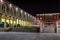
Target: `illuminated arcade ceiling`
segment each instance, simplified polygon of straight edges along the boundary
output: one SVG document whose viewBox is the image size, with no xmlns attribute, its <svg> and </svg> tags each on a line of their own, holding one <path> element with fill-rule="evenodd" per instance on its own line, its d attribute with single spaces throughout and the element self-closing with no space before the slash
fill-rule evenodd
<svg viewBox="0 0 60 40">
<path fill-rule="evenodd" d="M 42 20 L 44 22 L 49 23 L 53 23 L 60 19 L 60 13 L 51 13 L 45 14 L 47 13 L 43 14 L 37 14 L 36 16 L 40 18 L 41 21 Z M 41 19 L 41 18 L 42 18 L 43 19 Z"/>
</svg>

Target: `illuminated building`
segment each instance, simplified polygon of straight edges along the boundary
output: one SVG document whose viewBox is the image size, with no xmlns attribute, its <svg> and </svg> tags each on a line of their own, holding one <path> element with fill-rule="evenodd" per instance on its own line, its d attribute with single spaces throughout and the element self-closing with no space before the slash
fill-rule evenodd
<svg viewBox="0 0 60 40">
<path fill-rule="evenodd" d="M 42 27 L 59 27 L 60 26 L 60 13 L 42 13 L 42 14 L 36 14 L 36 17 L 39 18 L 39 21 L 40 21 L 40 25 L 42 25 Z M 41 23 L 43 23 L 41 24 Z M 37 19 L 38 20 L 38 19 Z M 38 21 L 37 21 L 38 22 Z M 38 25 L 38 24 L 37 24 Z"/>
<path fill-rule="evenodd" d="M 3 23 L 4 27 L 17 27 L 26 26 L 31 27 L 34 23 L 33 19 L 34 21 L 36 19 L 34 16 L 34 19 L 32 15 L 32 17 L 30 17 L 31 15 L 27 12 L 16 6 L 6 0 L 0 0 L 0 25 L 1 27 Z"/>
</svg>

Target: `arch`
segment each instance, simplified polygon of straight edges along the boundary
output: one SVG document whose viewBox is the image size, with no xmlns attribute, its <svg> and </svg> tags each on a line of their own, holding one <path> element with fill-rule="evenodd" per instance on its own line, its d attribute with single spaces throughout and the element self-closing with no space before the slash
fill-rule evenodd
<svg viewBox="0 0 60 40">
<path fill-rule="evenodd" d="M 5 13 L 6 11 L 6 5 L 4 4 L 2 4 L 2 12 Z"/>
<path fill-rule="evenodd" d="M 8 10 L 6 10 L 9 15 L 9 6 L 7 4 L 6 9 Z"/>
<path fill-rule="evenodd" d="M 16 16 L 16 11 L 14 7 L 14 16 Z"/>
</svg>

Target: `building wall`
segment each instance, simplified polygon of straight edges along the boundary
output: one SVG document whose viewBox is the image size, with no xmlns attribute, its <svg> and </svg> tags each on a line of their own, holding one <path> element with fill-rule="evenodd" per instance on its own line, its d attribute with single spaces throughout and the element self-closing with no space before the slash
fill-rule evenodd
<svg viewBox="0 0 60 40">
<path fill-rule="evenodd" d="M 0 21 L 1 25 L 4 21 L 4 25 L 5 23 L 8 27 L 11 26 L 17 27 L 18 26 L 26 26 L 31 27 L 32 26 L 34 22 L 33 22 L 34 19 L 35 18 L 31 18 L 29 13 L 23 10 L 17 6 L 16 6 L 5 0 L 1 0 L 3 1 L 0 1 L 0 16 L 1 14 L 0 19 L 1 23 Z M 31 19 L 32 19 L 33 19 L 32 21 Z M 28 16 L 28 14 L 29 14 L 29 15 Z"/>
</svg>

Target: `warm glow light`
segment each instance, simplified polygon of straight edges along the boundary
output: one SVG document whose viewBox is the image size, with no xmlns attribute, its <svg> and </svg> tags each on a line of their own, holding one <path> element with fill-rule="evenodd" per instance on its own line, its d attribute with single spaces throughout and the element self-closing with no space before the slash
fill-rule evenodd
<svg viewBox="0 0 60 40">
<path fill-rule="evenodd" d="M 20 19 L 19 22 L 20 26 L 22 24 Z"/>
<path fill-rule="evenodd" d="M 9 4 L 10 7 L 12 7 L 12 4 Z"/>
<path fill-rule="evenodd" d="M 26 16 L 26 11 L 25 14 Z"/>
<path fill-rule="evenodd" d="M 16 8 L 16 11 L 18 11 L 18 8 Z"/>
<path fill-rule="evenodd" d="M 12 25 L 12 20 L 10 20 L 11 22 Z"/>
<path fill-rule="evenodd" d="M 1 3 L 3 3 L 3 0 L 0 0 Z"/>
<path fill-rule="evenodd" d="M 1 21 L 4 22 L 5 22 L 5 19 L 2 18 Z"/>
<path fill-rule="evenodd" d="M 23 13 L 23 10 L 21 10 L 21 13 Z"/>
<path fill-rule="evenodd" d="M 14 23 L 15 24 L 16 24 L 15 20 Z"/>
<path fill-rule="evenodd" d="M 9 20 L 7 20 L 5 21 L 9 23 Z"/>
<path fill-rule="evenodd" d="M 17 25 L 18 23 L 18 18 L 17 20 Z"/>
</svg>

